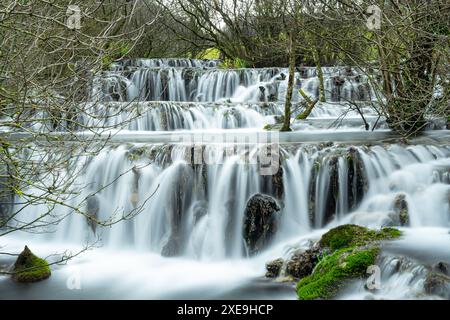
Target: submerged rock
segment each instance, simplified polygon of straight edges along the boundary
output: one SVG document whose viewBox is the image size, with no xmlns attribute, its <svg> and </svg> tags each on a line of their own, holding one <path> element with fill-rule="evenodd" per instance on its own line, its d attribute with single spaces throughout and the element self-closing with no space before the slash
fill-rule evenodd
<svg viewBox="0 0 450 320">
<path fill-rule="evenodd" d="M 33 254 L 27 246 L 25 246 L 24 250 L 21 252 L 16 261 L 13 269 L 14 273 L 12 277 L 15 281 L 27 283 L 31 282 L 35 282 L 46 279 L 51 276 L 51 271 L 47 261 L 38 257 Z"/>
<path fill-rule="evenodd" d="M 277 220 L 280 209 L 275 199 L 267 195 L 257 194 L 248 199 L 244 215 L 243 232 L 243 237 L 249 254 L 253 255 L 259 252 L 269 244 L 277 229 Z"/>
</svg>

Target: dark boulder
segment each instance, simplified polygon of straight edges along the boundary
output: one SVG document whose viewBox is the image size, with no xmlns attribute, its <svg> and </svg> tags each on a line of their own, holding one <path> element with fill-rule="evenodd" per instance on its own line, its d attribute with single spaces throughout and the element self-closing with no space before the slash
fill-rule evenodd
<svg viewBox="0 0 450 320">
<path fill-rule="evenodd" d="M 249 254 L 252 255 L 256 254 L 265 248 L 269 244 L 277 230 L 278 215 L 280 211 L 280 208 L 275 199 L 267 195 L 256 194 L 248 200 L 244 215 L 243 232 L 243 237 Z"/>
<path fill-rule="evenodd" d="M 368 189 L 368 180 L 365 173 L 365 169 L 363 161 L 357 149 L 353 147 L 350 147 L 347 154 L 348 178 L 348 195 L 349 199 L 348 201 L 350 210 L 355 209 L 361 202 Z"/>
<path fill-rule="evenodd" d="M 267 271 L 265 275 L 268 278 L 275 278 L 279 276 L 283 266 L 284 262 L 285 261 L 281 258 L 279 258 L 274 260 L 266 263 L 266 269 Z"/>
<path fill-rule="evenodd" d="M 312 248 L 314 249 L 309 249 L 303 252 L 294 253 L 287 263 L 286 268 L 286 274 L 298 279 L 308 276 L 312 273 L 314 268 L 318 262 L 321 254 L 319 248 Z"/>
</svg>

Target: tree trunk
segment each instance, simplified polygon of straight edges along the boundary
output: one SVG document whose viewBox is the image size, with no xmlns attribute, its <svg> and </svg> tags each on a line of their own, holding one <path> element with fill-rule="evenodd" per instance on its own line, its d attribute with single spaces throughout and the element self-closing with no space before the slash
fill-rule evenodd
<svg viewBox="0 0 450 320">
<path fill-rule="evenodd" d="M 286 92 L 285 103 L 284 124 L 280 131 L 291 131 L 290 125 L 291 115 L 291 109 L 293 90 L 294 85 L 295 69 L 295 48 L 294 37 L 293 32 L 289 32 L 289 74 L 287 91 Z"/>
<path fill-rule="evenodd" d="M 320 55 L 319 51 L 316 46 L 313 50 L 313 57 L 316 67 L 318 77 L 319 81 L 319 101 L 322 102 L 326 102 L 325 91 L 324 81 L 322 67 L 321 68 Z"/>
</svg>

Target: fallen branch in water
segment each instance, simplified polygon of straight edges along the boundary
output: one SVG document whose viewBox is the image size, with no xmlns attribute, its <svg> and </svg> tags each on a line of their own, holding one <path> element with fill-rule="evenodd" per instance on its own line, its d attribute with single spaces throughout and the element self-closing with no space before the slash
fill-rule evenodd
<svg viewBox="0 0 450 320">
<path fill-rule="evenodd" d="M 314 102 L 300 87 L 299 92 L 304 99 L 307 104 L 307 106 L 305 110 L 303 112 L 296 116 L 296 120 L 303 120 L 307 118 L 310 114 L 315 106 L 319 100 L 317 98 Z"/>
</svg>

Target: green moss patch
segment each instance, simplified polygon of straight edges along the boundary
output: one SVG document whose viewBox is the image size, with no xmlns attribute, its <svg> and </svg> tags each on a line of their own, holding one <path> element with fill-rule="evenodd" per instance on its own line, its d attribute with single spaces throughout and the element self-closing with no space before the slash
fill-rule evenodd
<svg viewBox="0 0 450 320">
<path fill-rule="evenodd" d="M 398 237 L 402 234 L 398 229 L 392 228 L 384 228 L 379 231 L 371 230 L 367 228 L 356 225 L 347 224 L 349 225 L 343 225 L 332 229 L 323 235 L 319 243 L 321 247 L 325 248 L 325 247 L 329 248 L 333 251 L 344 248 L 365 245 L 370 242 L 384 240 L 393 239 Z"/>
<path fill-rule="evenodd" d="M 297 292 L 299 300 L 328 299 L 334 296 L 345 279 L 360 277 L 365 276 L 367 268 L 375 263 L 379 250 L 377 247 L 365 248 L 356 248 L 347 248 L 338 250 L 331 255 L 323 258 L 315 268 L 313 274 L 300 280 L 297 285 Z"/>
<path fill-rule="evenodd" d="M 297 284 L 297 295 L 300 300 L 328 299 L 333 297 L 346 280 L 365 276 L 369 266 L 374 265 L 380 251 L 379 245 L 378 241 L 393 239 L 398 237 L 402 234 L 398 229 L 392 228 L 384 228 L 380 230 L 373 230 L 360 226 L 348 224 L 334 228 L 324 234 L 319 242 L 319 246 L 322 253 L 331 252 L 323 257 L 315 267 L 312 274 L 301 279 Z"/>
<path fill-rule="evenodd" d="M 26 245 L 24 249 L 19 256 L 15 264 L 14 269 L 13 279 L 19 282 L 34 282 L 42 280 L 47 278 L 51 276 L 51 271 L 47 261 L 38 257 L 31 252 Z"/>
</svg>

